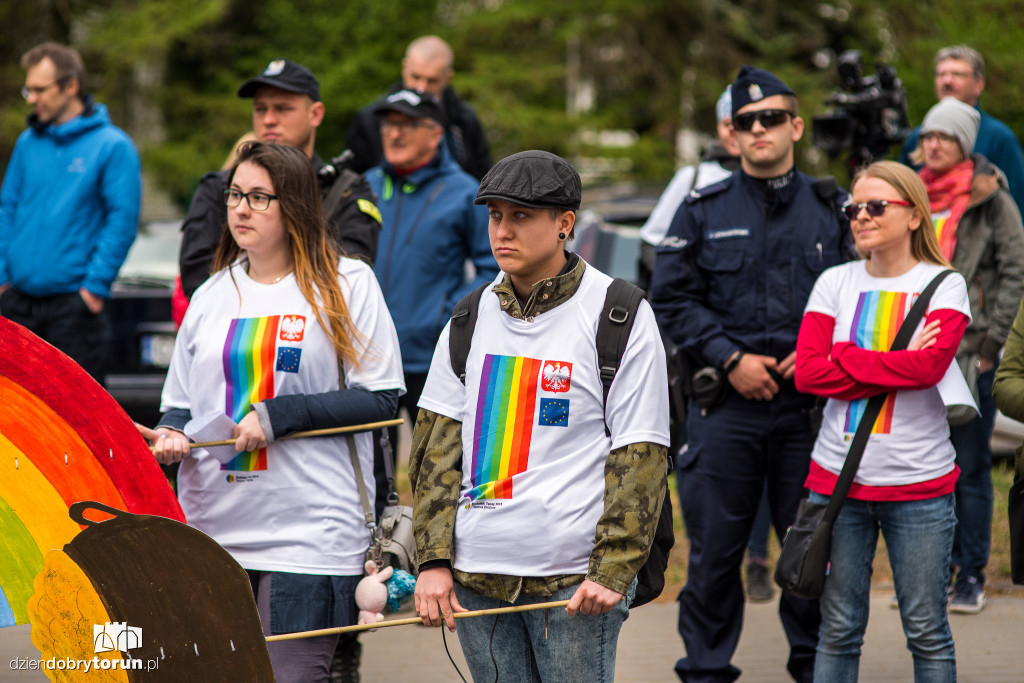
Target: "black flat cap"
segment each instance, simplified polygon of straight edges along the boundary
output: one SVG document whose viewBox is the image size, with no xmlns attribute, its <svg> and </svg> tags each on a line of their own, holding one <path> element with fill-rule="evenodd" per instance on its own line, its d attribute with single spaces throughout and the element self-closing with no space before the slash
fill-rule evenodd
<svg viewBox="0 0 1024 683">
<path fill-rule="evenodd" d="M 441 103 L 431 94 L 424 91 L 403 89 L 388 96 L 375 104 L 372 110 L 374 114 L 381 114 L 388 111 L 394 111 L 418 119 L 429 118 L 444 126 L 445 119 Z"/>
<path fill-rule="evenodd" d="M 475 204 L 486 204 L 488 200 L 498 199 L 533 208 L 564 208 L 577 210 L 581 202 L 581 178 L 572 165 L 560 157 L 545 151 L 530 150 L 514 154 L 499 161 L 488 171 L 481 182 Z"/>
<path fill-rule="evenodd" d="M 267 85 L 287 91 L 307 95 L 316 102 L 321 101 L 319 83 L 310 70 L 304 66 L 286 59 L 279 59 L 270 62 L 261 75 L 246 81 L 240 86 L 237 92 L 238 97 L 243 98 L 253 97 L 256 91 L 262 86 Z"/>
</svg>

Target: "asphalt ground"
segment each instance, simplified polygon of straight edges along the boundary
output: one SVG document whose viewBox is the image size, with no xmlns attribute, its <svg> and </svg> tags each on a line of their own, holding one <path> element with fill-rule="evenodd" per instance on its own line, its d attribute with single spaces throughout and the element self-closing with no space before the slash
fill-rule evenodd
<svg viewBox="0 0 1024 683">
<path fill-rule="evenodd" d="M 1024 621 L 1024 597 L 1019 589 L 990 587 L 988 607 L 978 615 L 949 615 L 957 649 L 958 679 L 961 683 L 1010 683 L 1024 680 L 1024 672 L 1019 660 L 1020 628 Z M 445 652 L 440 630 L 415 625 L 394 627 L 360 635 L 363 646 L 362 680 L 366 683 L 448 682 L 460 680 Z M 672 601 L 652 603 L 632 611 L 619 637 L 616 681 L 623 683 L 670 683 L 677 680 L 672 667 L 684 651 L 676 629 L 677 605 Z M 860 681 L 894 683 L 913 680 L 911 656 L 906 647 L 898 611 L 890 608 L 891 586 L 873 589 L 870 619 L 861 661 Z M 777 599 L 771 603 L 747 604 L 743 633 L 733 663 L 743 671 L 741 681 L 780 683 L 790 680 L 784 668 L 788 650 L 777 613 Z M 40 655 L 31 642 L 29 625 L 0 629 L 0 681 L 41 683 L 48 680 L 42 672 L 12 670 L 9 663 L 16 657 L 38 660 Z M 448 645 L 455 660 L 468 681 L 469 675 L 455 636 L 448 633 Z M 410 616 L 405 611 L 393 618 Z"/>
</svg>

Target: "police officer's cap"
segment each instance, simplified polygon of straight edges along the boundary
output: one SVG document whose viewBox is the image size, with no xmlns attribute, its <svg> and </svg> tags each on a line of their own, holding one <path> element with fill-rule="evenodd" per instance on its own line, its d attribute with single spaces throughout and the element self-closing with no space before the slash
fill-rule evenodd
<svg viewBox="0 0 1024 683">
<path fill-rule="evenodd" d="M 418 119 L 429 118 L 444 126 L 445 120 L 442 104 L 431 94 L 420 90 L 402 89 L 388 96 L 374 105 L 372 110 L 374 114 L 381 115 L 386 112 L 393 111 Z"/>
<path fill-rule="evenodd" d="M 732 111 L 733 117 L 744 107 L 752 103 L 774 95 L 788 95 L 795 96 L 795 94 L 786 84 L 773 74 L 765 70 L 748 65 L 744 65 L 740 70 L 732 86 Z"/>
<path fill-rule="evenodd" d="M 531 150 L 511 155 L 496 163 L 482 179 L 475 203 L 484 205 L 490 200 L 497 199 L 532 208 L 561 208 L 577 210 L 581 202 L 581 178 L 572 165 L 560 157 L 545 151 Z"/>
<path fill-rule="evenodd" d="M 237 92 L 238 97 L 245 98 L 253 97 L 258 89 L 265 85 L 287 91 L 306 95 L 316 102 L 321 101 L 319 83 L 310 70 L 304 66 L 286 59 L 278 59 L 269 63 L 263 72 L 258 76 L 245 81 L 239 88 Z"/>
</svg>

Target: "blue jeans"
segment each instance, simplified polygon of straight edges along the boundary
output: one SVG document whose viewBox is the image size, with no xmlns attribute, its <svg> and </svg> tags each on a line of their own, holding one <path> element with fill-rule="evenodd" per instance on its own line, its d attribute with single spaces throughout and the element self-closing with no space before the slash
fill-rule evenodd
<svg viewBox="0 0 1024 683">
<path fill-rule="evenodd" d="M 617 640 L 622 623 L 628 616 L 628 605 L 632 600 L 635 589 L 635 580 L 626 597 L 606 614 L 595 616 L 578 615 L 570 617 L 564 607 L 516 613 L 456 620 L 457 631 L 462 649 L 474 681 L 500 681 L 504 683 L 543 681 L 586 681 L 614 683 Z M 460 604 L 468 610 L 508 607 L 509 603 L 487 597 L 466 588 L 456 582 L 454 588 Z M 578 584 L 557 591 L 549 597 L 520 596 L 513 605 L 533 604 L 570 599 L 578 588 Z"/>
<path fill-rule="evenodd" d="M 955 487 L 955 510 L 958 523 L 954 538 L 952 563 L 960 568 L 957 581 L 973 576 L 983 583 L 984 579 L 982 571 L 989 560 L 993 511 L 992 460 L 990 441 L 993 429 L 996 411 L 992 391 L 995 369 L 978 375 L 978 384 L 980 416 L 968 423 L 951 429 L 951 441 L 956 451 L 956 462 L 961 471 Z"/>
<path fill-rule="evenodd" d="M 858 680 L 859 660 L 868 619 L 872 564 L 880 531 L 885 538 L 905 635 L 913 657 L 915 681 L 919 683 L 943 683 L 956 681 L 955 649 L 946 610 L 950 558 L 955 520 L 952 494 L 926 500 L 902 502 L 871 502 L 847 499 L 835 524 L 829 570 L 820 604 L 822 621 L 814 670 L 814 680 L 831 683 L 852 683 Z M 828 497 L 811 492 L 811 502 L 827 503 Z"/>
</svg>

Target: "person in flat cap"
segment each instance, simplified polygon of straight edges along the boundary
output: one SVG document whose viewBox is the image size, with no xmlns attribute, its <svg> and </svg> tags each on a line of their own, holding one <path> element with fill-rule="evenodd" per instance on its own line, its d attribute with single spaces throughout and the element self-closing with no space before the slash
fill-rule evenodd
<svg viewBox="0 0 1024 683">
<path fill-rule="evenodd" d="M 985 607 L 984 570 L 990 554 L 993 495 L 991 476 L 992 459 L 990 443 L 996 411 L 992 395 L 995 370 L 1024 292 L 1024 228 L 1002 171 L 975 150 L 981 118 L 978 109 L 949 95 L 930 108 L 921 124 L 918 148 L 911 158 L 924 166 L 919 172 L 927 190 L 932 219 L 944 257 L 967 279 L 972 318 L 956 356 L 976 396 L 981 415 L 966 424 L 951 427 L 950 434 L 960 471 L 954 496 L 957 519 L 951 563 L 959 568 L 949 611 L 974 615 Z"/>
<path fill-rule="evenodd" d="M 847 196 L 831 178 L 819 181 L 795 169 L 794 144 L 805 132 L 794 92 L 773 73 L 748 65 L 741 68 L 731 88 L 732 122 L 740 152 L 740 169 L 727 179 L 692 191 L 676 214 L 657 251 L 650 298 L 663 332 L 684 351 L 693 369 L 702 373 L 710 389 L 692 397 L 686 427 L 687 445 L 676 458 L 682 512 L 691 541 L 687 582 L 680 594 L 679 628 L 687 655 L 676 663 L 675 671 L 682 681 L 732 681 L 741 673 L 731 662 L 740 636 L 744 606 L 741 564 L 759 503 L 765 490 L 776 535 L 783 538 L 802 498 L 814 436 L 808 417 L 816 399 L 798 392 L 793 384 L 797 336 L 813 283 L 825 269 L 852 257 L 848 223 L 838 210 Z M 782 594 L 779 613 L 790 645 L 788 671 L 796 681 L 812 681 L 820 614 L 818 603 Z"/>
<path fill-rule="evenodd" d="M 636 574 L 648 556 L 666 489 L 668 430 L 667 382 L 650 380 L 666 376 L 664 348 L 651 310 L 639 289 L 625 283 L 624 293 L 634 294 L 633 321 L 613 380 L 602 381 L 600 320 L 614 296 L 611 279 L 566 249 L 581 200 L 581 179 L 571 164 L 550 152 L 531 150 L 501 160 L 483 177 L 475 202 L 487 205 L 491 248 L 503 272 L 461 302 L 437 344 L 419 406 L 408 472 L 414 493 L 414 526 L 420 570 L 415 597 L 417 612 L 426 624 L 456 630 L 474 680 L 520 680 L 613 681 L 618 633 L 637 588 Z M 566 608 L 454 621 L 453 612 L 568 600 Z"/>
<path fill-rule="evenodd" d="M 487 209 L 473 204 L 479 183 L 456 163 L 444 141 L 444 112 L 439 101 L 428 91 L 403 89 L 390 94 L 374 106 L 385 154 L 381 164 L 367 171 L 367 180 L 379 199 L 383 227 L 375 272 L 398 330 L 407 391 L 400 399 L 400 407 L 408 412 L 410 421 L 416 416 L 416 405 L 427 374 L 435 344 L 457 301 L 476 287 L 492 279 L 498 271 L 487 238 Z M 397 438 L 397 429 L 391 429 L 392 442 Z"/>
<path fill-rule="evenodd" d="M 300 148 L 309 158 L 318 176 L 325 212 L 332 237 L 344 253 L 373 264 L 381 225 L 376 199 L 362 175 L 346 169 L 340 157 L 327 165 L 314 151 L 316 132 L 326 114 L 318 80 L 307 67 L 287 59 L 275 59 L 259 74 L 243 82 L 236 92 L 239 97 L 253 100 L 253 132 L 256 139 Z M 216 171 L 202 176 L 182 225 L 182 240 L 179 258 L 182 290 L 188 299 L 208 277 L 217 244 L 226 225 L 227 212 L 224 203 L 224 192 L 228 171 Z"/>
<path fill-rule="evenodd" d="M 420 90 L 430 93 L 440 102 L 445 114 L 445 143 L 456 162 L 479 181 L 493 164 L 489 143 L 475 110 L 450 85 L 454 74 L 454 54 L 449 44 L 438 36 L 429 35 L 416 38 L 408 46 L 401 64 L 401 79 L 392 84 L 383 99 L 401 90 Z M 379 100 L 360 109 L 347 133 L 345 145 L 355 154 L 351 167 L 360 172 L 364 172 L 380 163 L 383 155 L 382 142 L 376 108 Z"/>
</svg>

